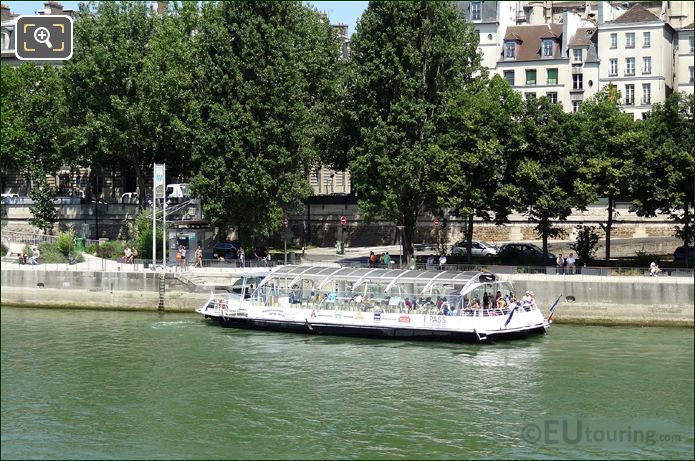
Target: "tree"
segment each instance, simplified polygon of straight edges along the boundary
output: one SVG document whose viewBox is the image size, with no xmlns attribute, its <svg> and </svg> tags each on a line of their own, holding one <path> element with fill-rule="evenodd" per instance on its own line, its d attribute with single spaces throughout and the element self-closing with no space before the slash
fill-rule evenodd
<svg viewBox="0 0 695 461">
<path fill-rule="evenodd" d="M 641 151 L 642 137 L 631 115 L 623 112 L 620 102 L 620 94 L 614 85 L 610 85 L 600 91 L 592 98 L 582 103 L 578 112 L 582 125 L 581 148 L 577 150 L 579 157 L 575 186 L 584 205 L 593 202 L 600 196 L 608 199 L 608 214 L 606 224 L 599 224 L 605 232 L 606 240 L 605 258 L 607 262 L 610 258 L 611 242 L 611 232 L 614 221 L 615 199 L 621 197 L 625 197 L 629 193 L 630 178 L 633 172 L 635 155 Z"/>
<path fill-rule="evenodd" d="M 71 164 L 73 159 L 69 155 L 65 155 L 66 133 L 64 128 L 66 121 L 65 93 L 57 69 L 51 66 L 39 67 L 32 63 L 27 63 L 15 68 L 2 66 L 2 157 L 4 166 L 13 166 L 30 179 L 32 184 L 30 195 L 36 202 L 31 208 L 33 225 L 47 232 L 51 230 L 56 218 L 56 213 L 53 201 L 56 193 L 46 180 L 46 175 L 55 175 L 57 171 L 64 163 Z"/>
<path fill-rule="evenodd" d="M 311 167 L 316 165 L 324 138 L 331 130 L 329 117 L 335 110 L 331 103 L 336 86 L 336 67 L 339 56 L 339 46 L 336 35 L 326 20 L 298 2 L 220 2 L 204 4 L 196 45 L 197 66 L 195 70 L 196 91 L 199 96 L 195 132 L 194 160 L 199 167 L 198 173 L 190 180 L 193 190 L 204 197 L 203 207 L 206 217 L 222 228 L 236 226 L 242 239 L 258 234 L 269 235 L 281 228 L 286 213 L 300 209 L 311 191 L 307 179 Z"/>
<path fill-rule="evenodd" d="M 503 78 L 497 75 L 490 80 L 482 80 L 480 87 L 475 89 L 467 88 L 457 92 L 445 117 L 445 131 L 439 139 L 439 145 L 450 152 L 455 159 L 448 169 L 448 177 L 453 197 L 452 212 L 467 219 L 467 252 L 469 263 L 472 259 L 472 245 L 474 216 L 500 224 L 508 222 L 507 217 L 518 200 L 520 190 L 512 180 L 515 160 L 523 139 L 518 118 L 523 109 L 523 102 L 519 93 L 513 90 Z"/>
<path fill-rule="evenodd" d="M 425 211 L 435 212 L 450 205 L 448 170 L 455 160 L 451 151 L 442 149 L 436 141 L 443 128 L 443 117 L 453 93 L 465 87 L 481 71 L 476 32 L 462 20 L 449 2 L 370 2 L 351 41 L 352 64 L 349 108 L 353 125 L 350 131 L 352 138 L 349 159 L 352 186 L 359 198 L 359 204 L 367 219 L 379 214 L 404 227 L 404 246 L 408 256 L 413 254 L 413 240 L 418 215 Z"/>
<path fill-rule="evenodd" d="M 75 23 L 75 51 L 72 59 L 66 63 L 63 72 L 69 93 L 68 100 L 72 136 L 70 147 L 96 170 L 106 169 L 136 174 L 141 206 L 146 198 L 145 184 L 154 162 L 167 162 L 174 173 L 185 171 L 185 158 L 190 156 L 190 137 L 186 119 L 191 102 L 191 75 L 189 71 L 192 52 L 190 32 L 192 12 L 197 6 L 186 1 L 176 14 L 155 15 L 144 1 L 136 2 L 105 2 L 81 4 Z"/>
<path fill-rule="evenodd" d="M 573 198 L 572 171 L 570 165 L 571 153 L 575 150 L 573 134 L 577 129 L 575 117 L 562 111 L 561 105 L 551 103 L 546 97 L 538 98 L 530 98 L 526 100 L 522 123 L 522 129 L 525 136 L 525 142 L 521 150 L 521 157 L 516 169 L 514 179 L 523 192 L 520 203 L 527 211 L 531 222 L 536 223 L 535 231 L 542 237 L 544 259 L 547 264 L 548 237 L 556 237 L 562 234 L 562 230 L 551 225 L 553 220 L 564 221 L 571 213 Z"/>
<path fill-rule="evenodd" d="M 695 105 L 695 96 L 682 93 L 672 93 L 663 104 L 654 104 L 647 120 L 643 122 L 644 135 L 648 141 L 647 148 L 643 151 L 633 153 L 639 157 L 639 161 L 634 162 L 635 166 L 632 177 L 631 190 L 633 204 L 639 216 L 654 216 L 656 212 L 669 213 L 672 219 L 679 224 L 676 234 L 683 240 L 686 252 L 685 261 L 689 264 L 689 246 L 693 239 L 693 226 L 692 209 L 694 201 L 693 194 L 693 177 L 695 177 L 695 133 L 692 128 Z"/>
</svg>

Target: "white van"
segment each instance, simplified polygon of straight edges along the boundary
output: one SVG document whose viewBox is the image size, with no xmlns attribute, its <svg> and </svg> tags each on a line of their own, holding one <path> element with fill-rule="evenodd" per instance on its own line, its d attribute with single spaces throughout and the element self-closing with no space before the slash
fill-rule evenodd
<svg viewBox="0 0 695 461">
<path fill-rule="evenodd" d="M 171 184 L 167 185 L 165 193 L 166 198 L 168 203 L 179 203 L 184 201 L 190 198 L 190 189 L 188 183 L 182 183 L 180 184 Z"/>
</svg>

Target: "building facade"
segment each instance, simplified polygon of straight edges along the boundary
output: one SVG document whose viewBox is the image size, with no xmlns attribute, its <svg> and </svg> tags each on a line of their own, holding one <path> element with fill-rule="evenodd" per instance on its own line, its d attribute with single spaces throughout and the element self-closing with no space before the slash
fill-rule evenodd
<svg viewBox="0 0 695 461">
<path fill-rule="evenodd" d="M 601 59 L 599 70 L 600 88 L 611 84 L 616 86 L 622 95 L 622 101 L 625 111 L 632 114 L 636 118 L 645 118 L 654 103 L 663 103 L 673 91 L 674 61 L 674 29 L 641 5 L 636 5 L 615 19 L 599 25 L 598 30 L 599 55 Z"/>
</svg>

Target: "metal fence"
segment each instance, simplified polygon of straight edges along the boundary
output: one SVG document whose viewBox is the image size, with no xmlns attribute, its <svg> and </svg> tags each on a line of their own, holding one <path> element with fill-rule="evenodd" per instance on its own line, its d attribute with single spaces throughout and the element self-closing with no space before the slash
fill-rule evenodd
<svg viewBox="0 0 695 461">
<path fill-rule="evenodd" d="M 621 267 L 576 267 L 571 271 L 549 266 L 480 265 L 450 264 L 441 265 L 436 264 L 417 263 L 408 265 L 403 264 L 403 269 L 469 271 L 487 271 L 498 274 L 533 274 L 570 277 L 582 275 L 603 276 L 649 276 L 649 268 Z M 122 257 L 115 260 L 86 256 L 83 262 L 54 264 L 42 262 L 38 265 L 20 264 L 16 256 L 2 257 L 2 268 L 29 270 L 101 271 L 120 272 L 141 272 L 162 271 L 162 265 L 160 261 L 153 267 L 151 259 L 138 259 L 128 264 Z M 184 263 L 172 261 L 166 264 L 166 271 L 171 273 L 184 272 L 221 272 L 243 268 L 269 268 L 284 264 L 282 256 L 270 261 L 251 259 L 245 260 L 243 264 L 238 260 L 203 259 L 199 267 L 194 258 L 188 258 Z M 308 264 L 320 266 L 366 268 L 386 268 L 385 264 L 371 264 L 366 261 L 349 261 L 321 260 L 303 261 L 297 254 L 295 258 L 288 258 L 288 264 Z M 12 241 L 35 245 L 46 242 L 54 243 L 57 236 L 14 233 Z M 658 277 L 693 277 L 693 268 L 673 268 L 663 267 Z M 394 261 L 388 266 L 392 269 L 401 269 L 399 262 Z"/>
</svg>

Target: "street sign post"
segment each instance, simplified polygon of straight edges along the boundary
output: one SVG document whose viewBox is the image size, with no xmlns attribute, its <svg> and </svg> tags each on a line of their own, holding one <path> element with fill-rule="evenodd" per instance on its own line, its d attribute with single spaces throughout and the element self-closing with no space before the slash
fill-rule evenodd
<svg viewBox="0 0 695 461">
<path fill-rule="evenodd" d="M 342 215 L 340 219 L 341 225 L 346 225 L 347 223 L 347 219 L 345 215 Z"/>
</svg>

